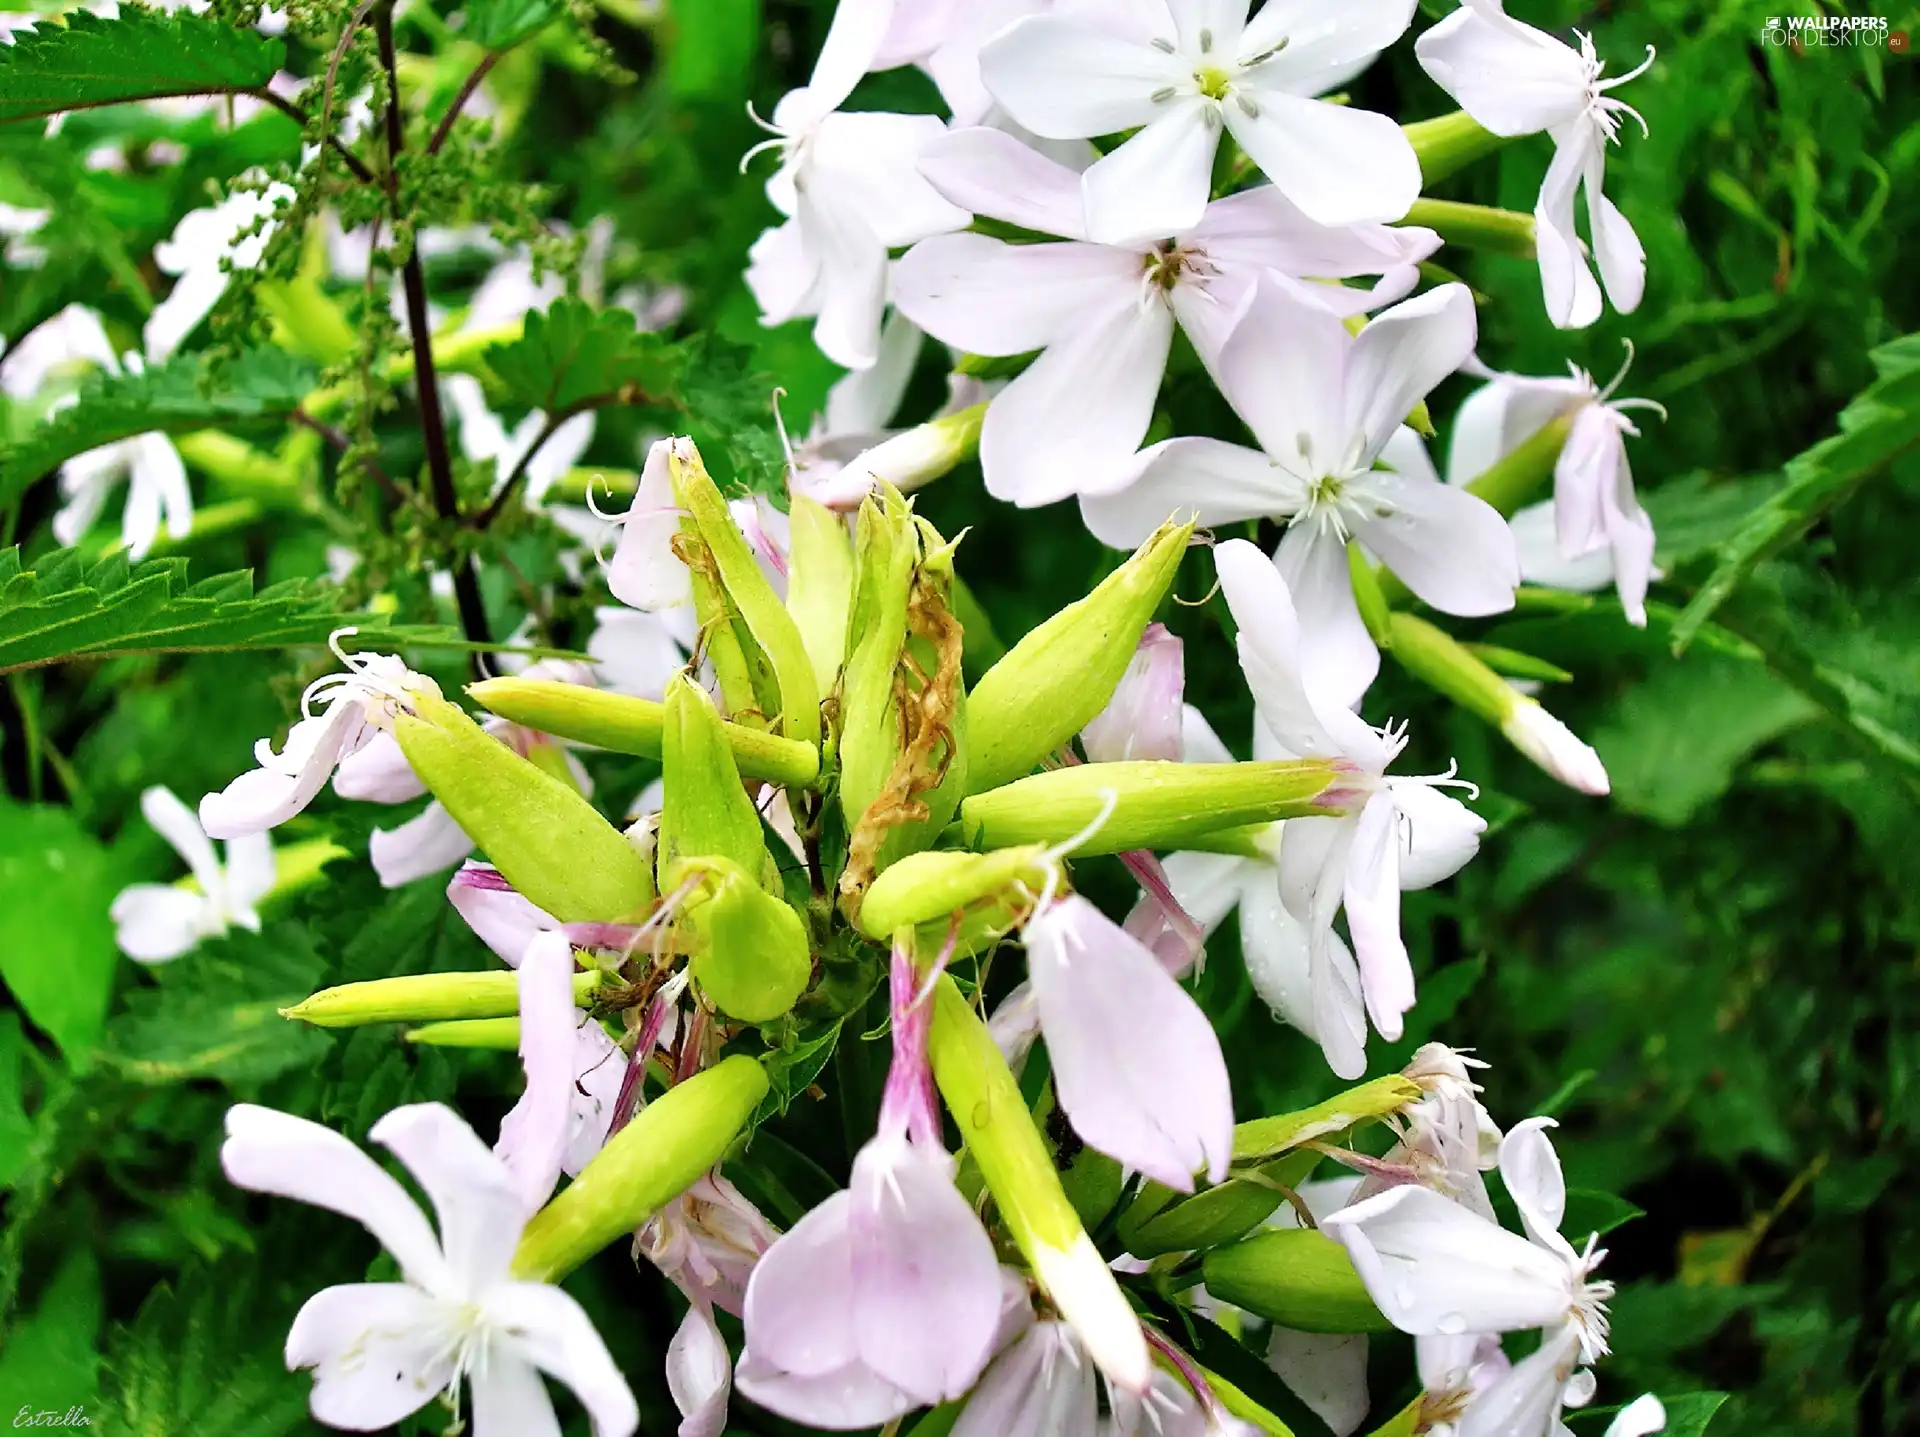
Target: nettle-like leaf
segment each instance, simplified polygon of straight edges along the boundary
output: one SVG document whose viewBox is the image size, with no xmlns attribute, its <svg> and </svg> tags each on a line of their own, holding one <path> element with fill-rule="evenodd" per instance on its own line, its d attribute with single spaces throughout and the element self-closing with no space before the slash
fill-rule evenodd
<svg viewBox="0 0 1920 1437">
<path fill-rule="evenodd" d="M 206 16 L 183 11 L 172 14 L 126 6 L 114 20 L 79 11 L 70 12 L 64 27 L 48 20 L 0 50 L 0 122 L 24 120 L 77 109 L 175 96 L 248 92 L 263 89 L 285 61 L 285 45 L 256 31 L 237 29 Z"/>
<path fill-rule="evenodd" d="M 0 456 L 0 506 L 14 501 L 29 485 L 69 459 L 95 448 L 147 432 L 184 433 L 211 426 L 230 426 L 281 419 L 292 413 L 315 387 L 318 374 L 310 363 L 278 349 L 263 346 L 215 368 L 204 355 L 180 355 L 143 373 L 101 374 L 81 393 L 78 402 L 61 411 Z"/>
<path fill-rule="evenodd" d="M 490 50 L 499 51 L 510 48 L 529 38 L 557 18 L 563 8 L 554 0 L 474 0 L 466 8 L 465 36 Z"/>
<path fill-rule="evenodd" d="M 23 569 L 18 548 L 0 551 L 0 674 L 80 658 L 98 658 L 131 653 L 281 648 L 322 642 L 341 626 L 380 626 L 382 616 L 340 614 L 332 588 L 297 579 L 253 594 L 251 573 L 242 571 L 189 584 L 186 559 L 152 559 L 134 566 L 119 552 L 87 568 L 78 550 L 60 550 Z"/>
<path fill-rule="evenodd" d="M 614 402 L 648 405 L 667 404 L 678 382 L 681 358 L 674 345 L 655 335 L 641 332 L 632 313 L 619 309 L 597 312 L 584 302 L 562 298 L 543 313 L 528 314 L 522 337 L 488 350 L 485 360 L 514 403 L 553 415 Z"/>
</svg>

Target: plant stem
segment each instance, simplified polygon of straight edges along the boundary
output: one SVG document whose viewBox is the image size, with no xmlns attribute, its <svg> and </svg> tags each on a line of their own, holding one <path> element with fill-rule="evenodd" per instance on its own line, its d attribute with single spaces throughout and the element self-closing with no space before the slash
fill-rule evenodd
<svg viewBox="0 0 1920 1437">
<path fill-rule="evenodd" d="M 417 246 L 410 243 L 408 257 L 401 271 L 415 366 L 415 376 L 430 480 L 436 511 L 445 520 L 459 519 L 458 497 L 454 487 L 446 426 L 438 392 L 424 277 Z M 384 121 L 388 152 L 385 185 L 396 230 L 400 225 L 397 161 L 405 143 L 392 25 L 392 4 L 381 3 L 373 16 L 381 63 L 387 77 L 389 98 Z M 456 557 L 452 566 L 454 589 L 463 630 L 469 642 L 483 645 L 492 641 L 471 555 Z M 475 669 L 479 672 L 479 655 L 474 655 Z"/>
<path fill-rule="evenodd" d="M 365 183 L 374 183 L 375 176 L 362 160 L 334 134 L 328 134 L 325 139 L 328 146 L 336 152 L 356 178 Z M 254 97 L 267 103 L 285 114 L 303 127 L 311 122 L 311 117 L 305 109 L 266 88 L 251 93 Z"/>
<path fill-rule="evenodd" d="M 430 155 L 437 154 L 444 143 L 453 125 L 471 96 L 500 57 L 499 52 L 489 51 L 476 68 L 470 73 L 444 115 L 429 142 L 425 152 Z"/>
</svg>

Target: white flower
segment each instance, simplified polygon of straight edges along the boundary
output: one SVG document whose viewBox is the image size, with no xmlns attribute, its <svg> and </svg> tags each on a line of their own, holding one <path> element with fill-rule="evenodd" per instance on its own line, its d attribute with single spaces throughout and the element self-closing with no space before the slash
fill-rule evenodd
<svg viewBox="0 0 1920 1437">
<path fill-rule="evenodd" d="M 120 949 L 139 962 L 153 963 L 171 960 L 190 950 L 203 938 L 222 935 L 236 925 L 257 933 L 262 925 L 255 906 L 274 888 L 275 867 L 270 838 L 264 833 L 239 837 L 227 842 L 227 863 L 223 868 L 211 842 L 192 812 L 167 788 L 155 785 L 141 795 L 141 809 L 148 822 L 188 864 L 199 892 L 175 885 L 145 883 L 128 886 L 115 898 L 111 910 Z"/>
<path fill-rule="evenodd" d="M 825 355 L 852 370 L 870 367 L 879 355 L 881 318 L 886 299 L 888 250 L 967 224 L 969 217 L 942 199 L 919 175 L 914 165 L 924 144 L 945 131 L 937 117 L 838 111 L 859 79 L 873 64 L 893 15 L 893 0 L 842 0 L 807 87 L 783 96 L 766 127 L 774 137 L 748 152 L 747 160 L 764 148 L 779 151 L 782 165 L 766 185 L 769 199 L 790 221 L 764 233 L 752 248 L 747 279 L 768 325 L 807 315 L 817 316 L 813 336 Z"/>
<path fill-rule="evenodd" d="M 302 699 L 302 718 L 292 726 L 278 754 L 266 738 L 255 745 L 256 769 L 238 776 L 223 791 L 203 796 L 199 810 L 202 825 L 212 837 L 231 838 L 275 827 L 302 811 L 324 786 L 342 760 L 360 750 L 391 723 L 397 712 L 410 709 L 420 696 L 440 697 L 434 681 L 409 670 L 400 658 L 372 653 L 347 654 L 338 647 L 339 639 L 355 630 L 338 631 L 330 641 L 348 673 L 328 675 L 310 685 Z"/>
<path fill-rule="evenodd" d="M 1590 35 L 1580 34 L 1578 50 L 1505 14 L 1501 0 L 1464 0 L 1463 7 L 1421 36 L 1415 50 L 1423 66 L 1474 120 L 1496 135 L 1513 137 L 1548 130 L 1558 147 L 1535 206 L 1536 246 L 1547 313 L 1562 328 L 1586 327 L 1599 317 L 1603 300 L 1574 227 L 1575 193 L 1584 185 L 1594 255 L 1608 297 L 1622 314 L 1635 310 L 1644 294 L 1645 253 L 1628 220 L 1603 194 L 1606 146 L 1616 142 L 1623 114 L 1646 126 L 1637 112 L 1607 93 L 1644 73 L 1654 61 L 1652 46 L 1639 68 L 1608 81 Z"/>
<path fill-rule="evenodd" d="M 871 476 L 857 472 L 842 480 L 849 464 L 891 436 L 890 422 L 899 408 L 921 352 L 924 335 L 897 309 L 884 323 L 875 364 L 845 375 L 828 390 L 825 407 L 801 443 L 791 448 L 789 456 L 789 489 L 834 509 L 854 509 L 872 488 Z"/>
<path fill-rule="evenodd" d="M 1222 124 L 1290 202 L 1322 225 L 1401 219 L 1420 192 L 1420 171 L 1411 145 L 1390 117 L 1307 98 L 1334 88 L 1403 34 L 1413 16 L 1414 0 L 1270 0 L 1248 23 L 1248 0 L 1148 0 L 1141 5 L 1028 17 L 1010 27 L 980 50 L 980 68 L 987 88 L 1017 122 L 1037 135 L 1059 140 L 1140 131 L 1088 170 L 1083 183 L 1087 228 L 1096 240 L 1119 243 L 1174 234 L 1198 223 L 1207 199 Z"/>
<path fill-rule="evenodd" d="M 1261 720 L 1285 755 L 1336 759 L 1349 766 L 1364 807 L 1347 817 L 1289 819 L 1279 857 L 1281 900 L 1306 929 L 1315 1028 L 1332 1071 L 1347 1079 L 1363 1073 L 1366 1019 L 1390 1042 L 1401 1036 L 1403 1014 L 1414 1005 L 1413 971 L 1399 931 L 1399 895 L 1447 878 L 1473 856 L 1486 823 L 1438 788 L 1452 778 L 1386 777 L 1386 770 L 1405 745 L 1405 730 L 1375 729 L 1302 673 L 1301 628 L 1286 583 L 1256 547 L 1243 540 L 1230 540 L 1216 548 L 1216 563 L 1224 595 L 1239 627 L 1238 653 Z M 1343 907 L 1354 946 L 1351 956 L 1332 926 Z"/>
<path fill-rule="evenodd" d="M 52 520 L 53 535 L 62 545 L 74 545 L 90 530 L 111 491 L 125 480 L 128 490 L 123 512 L 121 538 L 131 561 L 138 563 L 150 553 L 163 528 L 171 539 L 185 539 L 192 531 L 193 505 L 184 462 L 169 436 L 157 430 L 115 442 L 78 454 L 61 465 L 59 485 L 64 502 Z"/>
<path fill-rule="evenodd" d="M 1265 272 L 1335 280 L 1365 275 L 1382 276 L 1370 290 L 1326 283 L 1299 291 L 1337 315 L 1357 313 L 1404 296 L 1417 282 L 1417 264 L 1439 244 L 1432 231 L 1369 225 L 1332 229 L 1303 215 L 1276 186 L 1259 186 L 1208 205 L 1186 225 L 1116 245 L 1094 242 L 1082 215 L 1081 174 L 994 129 L 956 131 L 928 145 L 920 169 L 944 196 L 966 209 L 1062 239 L 1062 243 L 1010 244 L 975 232 L 933 237 L 914 247 L 895 267 L 895 300 L 902 311 L 933 336 L 969 352 L 1000 356 L 1044 352 L 991 402 L 979 440 L 989 492 L 1027 507 L 1114 485 L 1147 432 L 1177 323 L 1223 385 L 1222 349 Z"/>
<path fill-rule="evenodd" d="M 509 435 L 502 422 L 487 405 L 480 382 L 468 375 L 447 375 L 441 388 L 459 419 L 458 440 L 464 457 L 476 464 L 490 459 L 496 464 L 492 494 L 498 496 L 510 477 L 524 468 L 522 499 L 528 509 L 539 509 L 549 487 L 577 464 L 594 437 L 595 415 L 590 411 L 574 415 L 559 424 L 535 452 L 533 446 L 545 432 L 549 417 L 541 410 L 530 411 Z"/>
<path fill-rule="evenodd" d="M 1461 490 L 1374 466 L 1415 403 L 1469 357 L 1475 337 L 1474 305 L 1466 288 L 1446 284 L 1380 313 L 1356 336 L 1298 285 L 1268 270 L 1217 362 L 1223 390 L 1260 442 L 1257 450 L 1210 438 L 1175 438 L 1150 447 L 1103 492 L 1082 495 L 1081 507 L 1091 530 L 1109 545 L 1136 545 L 1176 510 L 1194 513 L 1202 525 L 1218 526 L 1259 517 L 1288 517 L 1291 523 L 1274 557 L 1301 612 L 1308 678 L 1331 702 L 1353 705 L 1371 683 L 1380 661 L 1352 594 L 1347 544 L 1351 537 L 1377 556 L 1423 601 L 1445 612 L 1476 617 L 1510 609 L 1520 574 L 1511 533 L 1497 510 Z"/>
<path fill-rule="evenodd" d="M 10 348 L 0 362 L 0 387 L 10 399 L 21 403 L 35 398 L 48 379 L 92 365 L 117 373 L 120 363 L 96 311 L 79 304 L 70 304 L 35 327 Z"/>
<path fill-rule="evenodd" d="M 403 1281 L 332 1286 L 312 1296 L 297 1314 L 285 1344 L 288 1366 L 315 1369 L 310 1406 L 315 1419 L 333 1426 L 370 1432 L 398 1422 L 444 1393 L 456 1410 L 461 1383 L 471 1384 L 475 1432 L 551 1437 L 560 1430 L 540 1374 L 547 1373 L 571 1387 L 591 1416 L 596 1437 L 627 1437 L 637 1428 L 637 1406 L 603 1341 L 575 1300 L 556 1286 L 513 1280 L 508 1267 L 530 1212 L 527 1186 L 450 1108 L 433 1102 L 394 1109 L 369 1134 L 397 1155 L 432 1201 L 439 1220 L 439 1238 L 399 1183 L 344 1137 L 306 1120 L 245 1103 L 229 1109 L 222 1162 L 229 1179 L 239 1186 L 300 1200 L 354 1218 L 374 1234 L 399 1263 Z"/>
<path fill-rule="evenodd" d="M 212 309 L 228 286 L 232 271 L 250 269 L 257 265 L 275 225 L 270 221 L 283 202 L 292 202 L 294 190 L 276 181 L 263 189 L 238 190 L 216 206 L 191 211 L 180 220 L 170 238 L 155 247 L 154 259 L 161 271 L 178 277 L 172 291 L 151 314 L 144 329 L 145 352 L 151 361 L 165 360 Z M 267 223 L 242 236 L 262 220 Z"/>
</svg>

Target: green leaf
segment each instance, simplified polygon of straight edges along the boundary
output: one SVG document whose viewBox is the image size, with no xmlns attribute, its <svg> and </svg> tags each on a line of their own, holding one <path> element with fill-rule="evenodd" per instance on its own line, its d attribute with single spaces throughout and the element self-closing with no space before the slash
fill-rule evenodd
<svg viewBox="0 0 1920 1437">
<path fill-rule="evenodd" d="M 793 1034 L 790 1046 L 769 1052 L 762 1060 L 769 1079 L 769 1089 L 750 1121 L 750 1128 L 785 1113 L 796 1097 L 811 1085 L 830 1059 L 840 1037 L 843 1019 L 835 1020 L 806 1039 Z"/>
<path fill-rule="evenodd" d="M 106 1014 L 118 952 L 107 905 L 117 886 L 108 853 L 65 808 L 0 804 L 0 975 L 27 1017 L 57 1042 L 71 1069 L 89 1068 Z"/>
<path fill-rule="evenodd" d="M 0 674 L 80 658 L 100 658 L 136 652 L 198 652 L 214 650 L 265 649 L 320 643 L 341 627 L 377 628 L 385 622 L 381 615 L 343 615 L 336 609 L 337 591 L 330 586 L 296 579 L 251 595 L 251 574 L 241 571 L 189 585 L 184 558 L 153 559 L 133 567 L 118 553 L 85 570 L 77 550 L 56 551 L 37 561 L 34 569 L 20 573 L 18 549 L 0 550 Z"/>
<path fill-rule="evenodd" d="M 67 1417 L 75 1409 L 97 1419 L 96 1385 L 99 1362 L 98 1339 L 104 1310 L 98 1261 L 92 1248 L 81 1244 L 67 1253 L 41 1296 L 33 1315 L 12 1326 L 0 1362 L 0 1413 L 17 1428 L 37 1425 L 17 1418 L 24 1409 L 33 1417 L 45 1412 Z M 53 1426 L 54 1418 L 47 1418 L 39 1426 Z"/>
<path fill-rule="evenodd" d="M 1708 1391 L 1661 1398 L 1666 1414 L 1666 1425 L 1660 1429 L 1661 1437 L 1702 1437 L 1717 1412 L 1729 1399 L 1729 1393 Z M 1575 1431 L 1583 1437 L 1600 1437 L 1610 1420 L 1620 1409 L 1616 1407 L 1601 1407 L 1565 1415 Z"/>
<path fill-rule="evenodd" d="M 467 23 L 463 35 L 492 51 L 506 50 L 529 38 L 559 16 L 562 7 L 553 0 L 474 0 L 466 8 Z"/>
<path fill-rule="evenodd" d="M 522 336 L 486 351 L 485 360 L 513 402 L 554 417 L 598 403 L 658 403 L 676 384 L 679 359 L 673 347 L 659 337 L 639 331 L 634 315 L 620 308 L 597 313 L 583 301 L 562 298 L 543 313 L 528 314 Z"/>
<path fill-rule="evenodd" d="M 22 1073 L 25 1039 L 18 1015 L 0 1012 L 0 1190 L 10 1188 L 28 1161 L 27 1148 L 33 1134 L 33 1123 L 25 1111 Z"/>
<path fill-rule="evenodd" d="M 1813 446 L 1787 463 L 1782 486 L 1721 549 L 1719 564 L 1682 613 L 1672 632 L 1673 652 L 1683 653 L 1701 627 L 1762 562 L 1787 548 L 1889 466 L 1894 459 L 1920 445 L 1920 334 L 1910 334 L 1871 352 L 1879 378 L 1839 415 L 1840 433 Z"/>
<path fill-rule="evenodd" d="M 211 18 L 182 11 L 174 14 L 128 6 L 113 20 L 80 11 L 68 13 L 64 28 L 47 19 L 0 50 L 0 122 L 19 121 L 83 108 L 175 96 L 247 92 L 263 89 L 285 61 L 285 45 L 252 29 L 236 29 Z"/>
<path fill-rule="evenodd" d="M 1624 808 L 1676 827 L 1726 791 L 1738 765 L 1761 745 L 1814 717 L 1816 706 L 1760 664 L 1704 652 L 1683 663 L 1657 666 L 1648 681 L 1626 693 L 1612 717 L 1592 738 L 1611 778 L 1614 800 Z"/>
<path fill-rule="evenodd" d="M 1583 1243 L 1590 1234 L 1604 1235 L 1625 1224 L 1645 1216 L 1645 1211 L 1629 1201 L 1609 1193 L 1595 1189 L 1573 1188 L 1567 1191 L 1566 1207 L 1561 1229 L 1576 1244 Z"/>
<path fill-rule="evenodd" d="M 0 506 L 14 502 L 31 484 L 67 460 L 104 445 L 149 432 L 184 433 L 212 426 L 226 426 L 281 419 L 292 413 L 315 387 L 318 374 L 308 362 L 274 348 L 257 348 L 216 369 L 204 355 L 183 354 L 142 373 L 99 374 L 75 402 L 0 454 Z"/>
</svg>

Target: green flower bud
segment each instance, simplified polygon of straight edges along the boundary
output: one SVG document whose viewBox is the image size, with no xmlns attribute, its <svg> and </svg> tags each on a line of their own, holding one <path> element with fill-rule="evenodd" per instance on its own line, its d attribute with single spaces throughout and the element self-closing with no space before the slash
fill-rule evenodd
<svg viewBox="0 0 1920 1437">
<path fill-rule="evenodd" d="M 977 682 L 969 696 L 968 792 L 976 795 L 1019 778 L 1077 734 L 1106 707 L 1133 657 L 1140 639 L 1172 583 L 1195 526 L 1168 523 L 1084 599 L 1070 605 L 1027 634 Z"/>
<path fill-rule="evenodd" d="M 716 856 L 696 856 L 662 865 L 662 885 L 673 892 L 692 877 L 700 885 L 683 905 L 681 923 L 695 938 L 696 952 L 689 965 L 690 976 L 725 1014 L 744 1022 L 766 1023 L 790 1011 L 807 987 L 813 969 L 806 923 L 787 903 L 763 890 L 740 866 Z"/>
<path fill-rule="evenodd" d="M 1353 1087 L 1305 1110 L 1247 1121 L 1236 1126 L 1233 1157 L 1236 1167 L 1261 1162 L 1287 1152 L 1305 1142 L 1335 1134 L 1398 1112 L 1423 1097 L 1423 1090 L 1407 1076 L 1392 1074 Z"/>
<path fill-rule="evenodd" d="M 906 493 L 928 484 L 977 454 L 987 403 L 982 402 L 947 415 L 943 415 L 906 430 L 865 451 L 848 466 L 852 473 L 840 477 L 840 483 L 885 482 Z"/>
<path fill-rule="evenodd" d="M 282 1017 L 328 1028 L 396 1022 L 416 1023 L 513 1017 L 519 1012 L 518 976 L 513 971 L 424 973 L 348 984 L 323 989 L 293 1007 L 279 1010 Z M 607 975 L 597 970 L 574 975 L 575 1002 L 585 1007 L 607 982 Z"/>
<path fill-rule="evenodd" d="M 1201 1267 L 1208 1292 L 1218 1300 L 1246 1309 L 1280 1326 L 1307 1332 L 1337 1334 L 1384 1332 L 1392 1328 L 1368 1294 L 1343 1245 L 1317 1231 L 1304 1229 L 1272 1230 L 1205 1254 Z"/>
<path fill-rule="evenodd" d="M 678 882 L 667 877 L 669 869 L 682 857 L 717 856 L 741 867 L 759 884 L 768 876 L 772 863 L 765 847 L 758 812 L 741 782 L 721 722 L 704 690 L 683 676 L 677 676 L 668 684 L 663 742 L 664 791 L 658 838 L 658 861 L 663 885 L 670 891 Z"/>
<path fill-rule="evenodd" d="M 563 922 L 625 921 L 649 904 L 655 895 L 648 867 L 622 835 L 571 786 L 552 777 L 488 735 L 457 706 L 435 696 L 418 697 L 413 713 L 399 712 L 392 730 L 414 772 L 512 885 L 531 902 Z"/>
<path fill-rule="evenodd" d="M 1346 811 L 1348 772 L 1331 760 L 1201 764 L 1145 760 L 1077 765 L 1037 774 L 969 798 L 961 805 L 960 824 L 965 843 L 976 849 L 1002 848 L 1020 844 L 1073 842 L 1077 855 L 1098 855 L 1145 848 L 1163 850 L 1189 847 L 1212 831 L 1295 817 L 1328 816 Z"/>
<path fill-rule="evenodd" d="M 1234 1179 L 1178 1201 L 1134 1227 L 1123 1222 L 1120 1234 L 1129 1253 L 1144 1259 L 1168 1253 L 1203 1249 L 1238 1239 L 1266 1221 L 1286 1199 L 1275 1187 Z"/>
<path fill-rule="evenodd" d="M 1494 135 L 1481 126 L 1462 110 L 1431 119 L 1403 125 L 1402 130 L 1413 147 L 1421 168 L 1423 187 L 1430 187 L 1476 160 L 1496 152 L 1510 142 L 1509 138 Z"/>
<path fill-rule="evenodd" d="M 666 709 L 663 703 L 550 680 L 503 677 L 468 685 L 467 692 L 476 702 L 493 713 L 540 732 L 611 751 L 658 759 L 663 756 Z M 722 720 L 726 743 L 741 774 L 792 788 L 812 786 L 819 778 L 819 751 L 811 745 Z"/>
<path fill-rule="evenodd" d="M 1572 415 L 1563 415 L 1546 424 L 1496 463 L 1468 482 L 1465 488 L 1505 515 L 1511 515 L 1524 505 L 1551 479 L 1571 429 Z"/>
<path fill-rule="evenodd" d="M 1451 244 L 1527 260 L 1535 258 L 1535 222 L 1531 214 L 1451 201 L 1420 199 L 1415 201 L 1403 222 L 1433 229 Z"/>
<path fill-rule="evenodd" d="M 895 697 L 895 677 L 905 640 L 907 609 L 918 546 L 909 508 L 894 494 L 883 490 L 862 503 L 856 522 L 854 584 L 848 632 L 852 645 L 842 673 L 840 707 L 840 801 L 850 830 L 880 793 L 900 752 L 899 712 Z"/>
<path fill-rule="evenodd" d="M 1358 541 L 1349 542 L 1346 550 L 1352 588 L 1357 607 L 1369 635 L 1377 646 L 1383 648 L 1392 646 L 1390 608 L 1381 583 L 1381 577 L 1386 571 L 1374 567 Z"/>
<path fill-rule="evenodd" d="M 520 1038 L 520 1020 L 517 1016 L 432 1023 L 406 1030 L 403 1036 L 408 1042 L 422 1045 L 517 1052 Z"/>
<path fill-rule="evenodd" d="M 897 930 L 937 922 L 943 929 L 954 914 L 1004 914 L 1007 928 L 1029 909 L 1055 865 L 1041 845 L 1028 845 L 981 854 L 950 850 L 926 851 L 903 857 L 878 876 L 866 892 L 857 924 L 865 935 L 877 942 L 888 942 Z"/>
<path fill-rule="evenodd" d="M 625 1240 L 652 1215 L 720 1161 L 769 1088 L 766 1073 L 756 1060 L 738 1054 L 666 1090 L 612 1137 L 569 1186 L 530 1219 L 513 1260 L 513 1273 L 524 1280 L 556 1282 L 612 1242 Z"/>
<path fill-rule="evenodd" d="M 845 661 L 849 610 L 852 602 L 854 579 L 853 551 L 842 517 L 803 495 L 793 496 L 790 512 L 790 563 L 787 608 L 799 630 L 816 677 L 822 686 L 830 686 Z"/>
</svg>

